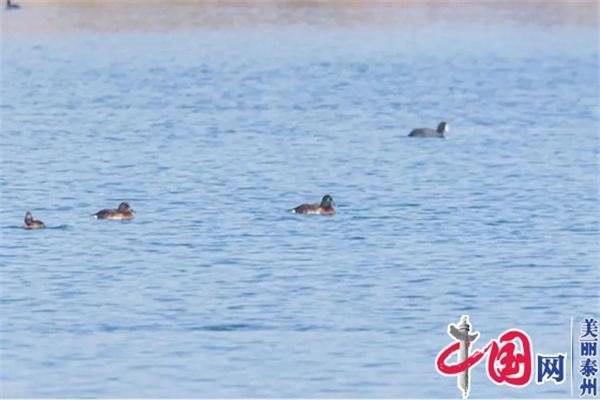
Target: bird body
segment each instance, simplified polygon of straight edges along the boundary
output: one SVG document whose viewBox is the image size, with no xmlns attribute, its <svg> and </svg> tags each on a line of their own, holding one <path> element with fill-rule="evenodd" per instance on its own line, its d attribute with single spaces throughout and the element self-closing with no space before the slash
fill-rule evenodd
<svg viewBox="0 0 600 400">
<path fill-rule="evenodd" d="M 117 220 L 130 220 L 135 218 L 135 210 L 131 209 L 128 203 L 122 202 L 117 209 L 104 209 L 92 215 L 98 219 Z"/>
<path fill-rule="evenodd" d="M 334 207 L 335 203 L 333 199 L 330 195 L 326 195 L 322 198 L 321 203 L 309 204 L 303 204 L 296 207 L 290 210 L 291 212 L 296 214 L 315 215 L 333 215 L 337 213 Z"/>
<path fill-rule="evenodd" d="M 445 122 L 440 122 L 436 130 L 427 128 L 417 128 L 412 130 L 408 136 L 410 137 L 433 138 L 445 138 L 444 134 L 449 131 L 449 125 Z"/>
<path fill-rule="evenodd" d="M 24 226 L 22 226 L 26 229 L 39 229 L 44 228 L 46 227 L 44 223 L 42 221 L 36 220 L 33 219 L 31 212 L 27 211 L 24 220 Z"/>
</svg>

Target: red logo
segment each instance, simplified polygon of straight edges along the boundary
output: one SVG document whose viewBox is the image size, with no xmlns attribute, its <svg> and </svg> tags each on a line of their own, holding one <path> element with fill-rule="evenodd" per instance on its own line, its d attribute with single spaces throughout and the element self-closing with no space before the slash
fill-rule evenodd
<svg viewBox="0 0 600 400">
<path fill-rule="evenodd" d="M 470 386 L 469 369 L 475 366 L 487 356 L 487 375 L 497 385 L 505 384 L 517 387 L 525 386 L 530 382 L 532 375 L 533 358 L 531 341 L 528 335 L 523 331 L 516 329 L 507 330 L 496 339 L 492 339 L 486 346 L 469 353 L 471 343 L 476 341 L 479 335 L 477 332 L 471 334 L 467 316 L 463 316 L 459 325 L 449 324 L 448 333 L 456 341 L 450 344 L 439 353 L 436 359 L 436 368 L 442 375 L 457 375 L 459 388 L 463 393 L 464 398 L 468 397 Z M 457 352 L 458 363 L 448 363 L 448 359 Z"/>
</svg>

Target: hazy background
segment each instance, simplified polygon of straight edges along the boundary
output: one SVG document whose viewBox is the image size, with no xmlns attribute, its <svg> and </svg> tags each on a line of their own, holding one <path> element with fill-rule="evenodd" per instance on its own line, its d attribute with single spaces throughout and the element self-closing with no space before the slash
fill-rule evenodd
<svg viewBox="0 0 600 400">
<path fill-rule="evenodd" d="M 459 397 L 455 379 L 439 376 L 433 367 L 436 354 L 450 342 L 446 326 L 468 313 L 483 345 L 508 328 L 522 328 L 532 337 L 534 353 L 570 352 L 570 318 L 579 319 L 599 310 L 598 193 L 599 63 L 597 2 L 265 2 L 22 2 L 20 11 L 1 11 L 2 32 L 0 166 L 0 390 L 7 397 Z M 472 370 L 472 397 L 564 397 L 570 395 L 571 376 L 563 386 L 531 384 L 523 390 L 491 384 L 482 363 Z M 325 192 L 334 195 L 340 213 L 334 217 L 297 217 L 284 212 L 299 203 L 318 201 Z M 96 221 L 89 214 L 128 200 L 139 216 L 132 222 Z M 451 123 L 447 140 L 415 140 L 405 137 L 413 127 L 435 127 L 441 119 Z M 33 233 L 20 228 L 27 209 L 49 226 Z"/>
</svg>

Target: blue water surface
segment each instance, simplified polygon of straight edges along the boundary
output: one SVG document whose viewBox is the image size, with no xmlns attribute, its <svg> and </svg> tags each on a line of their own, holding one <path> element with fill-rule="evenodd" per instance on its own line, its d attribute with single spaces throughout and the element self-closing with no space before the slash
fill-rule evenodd
<svg viewBox="0 0 600 400">
<path fill-rule="evenodd" d="M 537 353 L 569 352 L 570 323 L 600 310 L 598 134 L 599 130 L 598 26 L 557 18 L 542 21 L 543 11 L 526 16 L 465 3 L 448 16 L 421 4 L 371 5 L 365 18 L 360 8 L 342 21 L 328 6 L 307 5 L 296 20 L 278 24 L 276 11 L 240 6 L 219 11 L 239 23 L 184 25 L 162 8 L 164 26 L 119 29 L 72 26 L 54 31 L 6 32 L 2 39 L 0 257 L 0 377 L 3 397 L 459 397 L 455 378 L 439 376 L 433 365 L 437 353 L 451 342 L 446 326 L 467 313 L 483 344 L 511 327 L 527 331 Z M 472 370 L 472 397 L 569 397 L 570 371 L 565 385 L 530 385 L 523 389 L 493 385 L 481 365 Z M 316 202 L 328 192 L 337 200 L 338 214 L 333 217 L 300 217 L 285 211 L 303 202 Z M 96 221 L 89 214 L 127 200 L 138 213 L 134 221 Z M 413 127 L 435 127 L 443 119 L 451 125 L 447 140 L 420 140 L 405 137 Z M 1 16 L 22 27 L 38 18 L 34 5 Z M 20 227 L 27 209 L 49 229 L 28 232 Z M 265 23 L 243 23 L 252 13 L 276 14 Z"/>
</svg>

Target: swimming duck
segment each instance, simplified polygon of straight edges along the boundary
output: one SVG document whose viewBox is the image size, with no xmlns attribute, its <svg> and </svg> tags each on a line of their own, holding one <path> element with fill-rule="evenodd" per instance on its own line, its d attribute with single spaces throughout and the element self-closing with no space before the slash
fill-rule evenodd
<svg viewBox="0 0 600 400">
<path fill-rule="evenodd" d="M 135 211 L 131 208 L 127 202 L 123 202 L 119 204 L 118 209 L 104 209 L 92 215 L 98 219 L 121 220 L 130 220 L 134 218 Z"/>
<path fill-rule="evenodd" d="M 6 0 L 6 4 L 5 8 L 8 9 L 18 9 L 21 7 L 17 4 L 11 2 L 13 1 L 9 0 Z"/>
<path fill-rule="evenodd" d="M 445 138 L 444 134 L 449 131 L 449 125 L 445 122 L 440 122 L 436 130 L 431 129 L 427 128 L 421 128 L 413 129 L 408 136 L 411 137 L 416 137 L 439 138 Z"/>
<path fill-rule="evenodd" d="M 33 219 L 31 212 L 27 211 L 25 215 L 24 222 L 24 228 L 27 229 L 37 229 L 44 228 L 46 227 L 44 223 L 42 221 L 36 220 Z"/>
<path fill-rule="evenodd" d="M 294 208 L 290 212 L 298 214 L 312 214 L 329 215 L 333 215 L 337 213 L 334 207 L 335 203 L 332 197 L 328 194 L 321 199 L 320 204 L 303 204 Z"/>
</svg>

